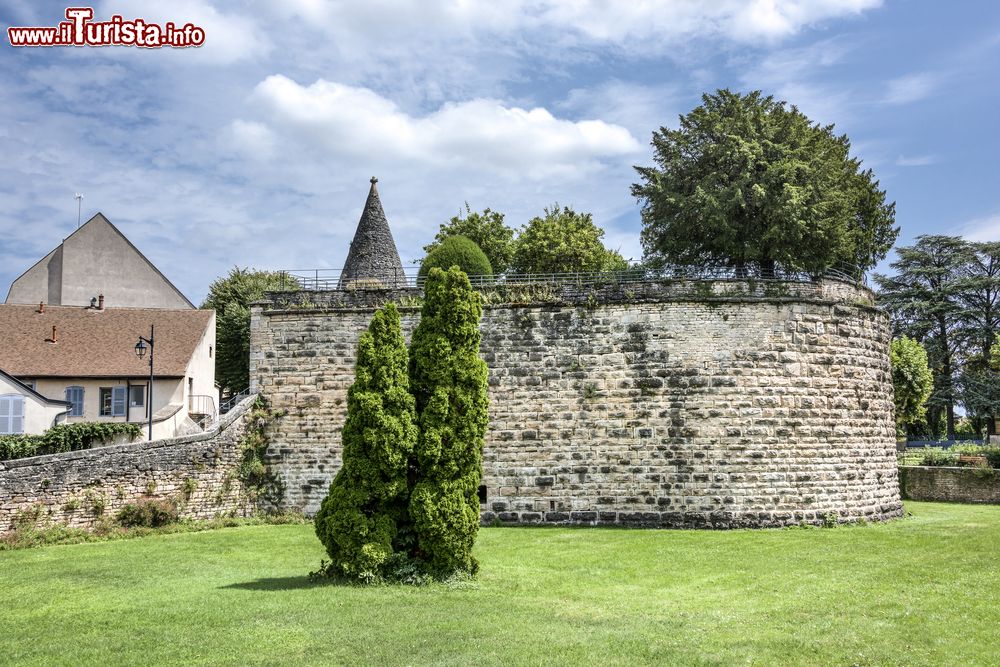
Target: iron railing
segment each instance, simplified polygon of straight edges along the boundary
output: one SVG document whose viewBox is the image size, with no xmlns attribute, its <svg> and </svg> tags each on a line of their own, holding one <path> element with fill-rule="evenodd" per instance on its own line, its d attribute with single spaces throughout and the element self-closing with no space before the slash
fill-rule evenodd
<svg viewBox="0 0 1000 667">
<path fill-rule="evenodd" d="M 673 266 L 661 268 L 635 267 L 620 271 L 548 273 L 528 274 L 516 273 L 470 276 L 470 281 L 475 288 L 533 284 L 574 285 L 648 283 L 683 280 L 711 280 L 813 282 L 824 278 L 856 285 L 868 285 L 865 273 L 847 265 L 829 268 L 821 274 L 777 268 L 720 266 L 703 266 Z M 393 271 L 388 275 L 382 270 L 377 278 L 356 278 L 344 280 L 343 270 L 324 269 L 282 270 L 282 291 L 320 291 L 422 288 L 425 278 L 420 276 L 418 267 Z"/>
<path fill-rule="evenodd" d="M 211 396 L 205 395 L 195 395 L 193 394 L 189 396 L 189 407 L 188 411 L 190 414 L 203 415 L 213 419 L 217 416 L 215 403 L 215 399 Z"/>
<path fill-rule="evenodd" d="M 220 415 L 228 413 L 230 410 L 251 394 L 250 388 L 247 388 L 233 395 L 225 401 L 221 402 L 219 412 Z"/>
</svg>

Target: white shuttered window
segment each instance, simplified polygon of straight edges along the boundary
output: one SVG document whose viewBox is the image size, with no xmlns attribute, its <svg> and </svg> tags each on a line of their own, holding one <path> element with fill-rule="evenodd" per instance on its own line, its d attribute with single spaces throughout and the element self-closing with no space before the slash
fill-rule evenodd
<svg viewBox="0 0 1000 667">
<path fill-rule="evenodd" d="M 24 431 L 24 400 L 23 396 L 17 395 L 9 395 L 5 396 L 0 396 L 0 434 L 22 434 Z"/>
</svg>

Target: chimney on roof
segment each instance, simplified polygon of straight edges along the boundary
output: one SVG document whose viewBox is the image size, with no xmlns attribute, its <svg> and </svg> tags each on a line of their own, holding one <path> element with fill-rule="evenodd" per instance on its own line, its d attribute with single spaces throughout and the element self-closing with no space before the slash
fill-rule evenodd
<svg viewBox="0 0 1000 667">
<path fill-rule="evenodd" d="M 57 342 L 57 327 L 53 324 L 52 329 L 51 338 L 47 339 L 46 342 L 55 343 Z"/>
<path fill-rule="evenodd" d="M 105 298 L 103 294 L 99 294 L 98 309 L 103 311 L 105 307 L 104 304 L 105 302 Z"/>
<path fill-rule="evenodd" d="M 44 302 L 40 302 L 39 305 L 37 313 L 44 313 Z"/>
</svg>

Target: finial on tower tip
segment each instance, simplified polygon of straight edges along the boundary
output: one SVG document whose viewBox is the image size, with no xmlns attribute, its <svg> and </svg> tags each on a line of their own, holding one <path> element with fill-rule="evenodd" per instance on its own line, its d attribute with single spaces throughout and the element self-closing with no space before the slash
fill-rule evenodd
<svg viewBox="0 0 1000 667">
<path fill-rule="evenodd" d="M 371 184 L 373 185 L 377 183 L 378 182 L 378 178 L 374 176 L 372 176 L 370 180 Z"/>
</svg>

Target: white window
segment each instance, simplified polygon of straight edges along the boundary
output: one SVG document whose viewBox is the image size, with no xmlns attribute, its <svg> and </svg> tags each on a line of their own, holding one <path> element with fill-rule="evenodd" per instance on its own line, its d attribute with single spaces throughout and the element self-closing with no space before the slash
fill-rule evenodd
<svg viewBox="0 0 1000 667">
<path fill-rule="evenodd" d="M 71 386 L 66 388 L 66 398 L 65 400 L 71 404 L 69 415 L 72 416 L 84 416 L 84 388 L 79 386 Z"/>
<path fill-rule="evenodd" d="M 99 414 L 102 416 L 125 416 L 126 394 L 126 386 L 116 386 L 114 387 L 102 387 L 99 391 L 99 399 L 100 407 Z"/>
<path fill-rule="evenodd" d="M 22 434 L 24 431 L 24 398 L 19 395 L 8 395 L 6 396 L 0 396 L 0 434 Z"/>
</svg>

